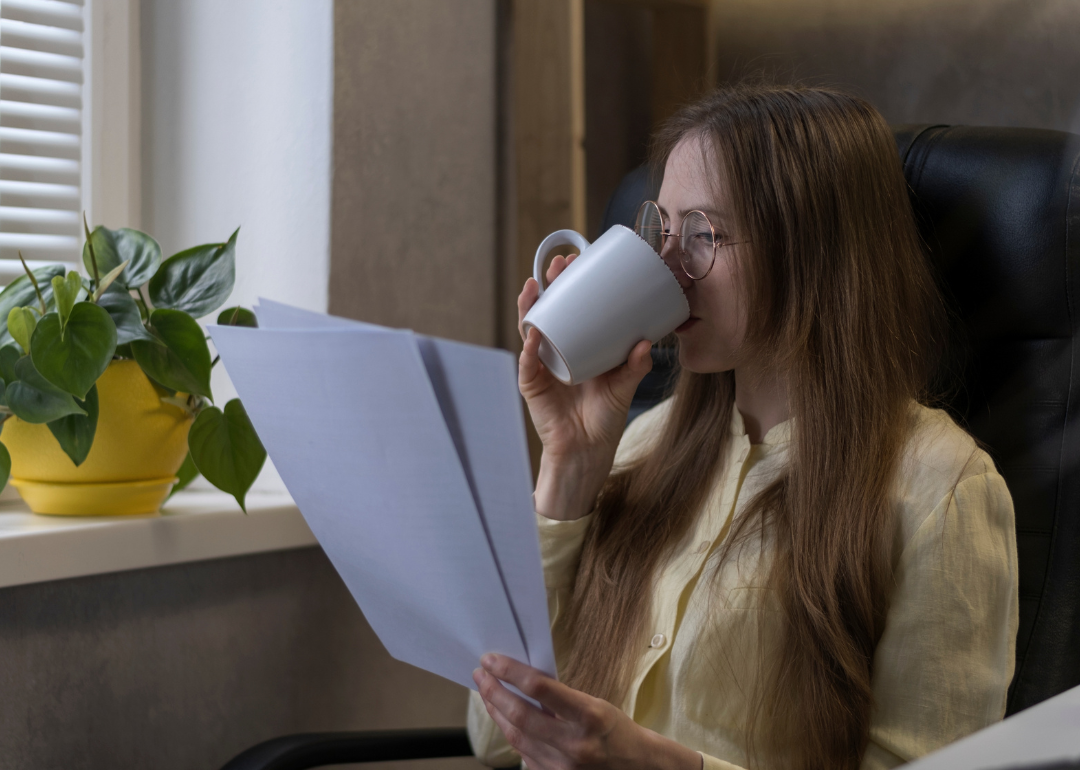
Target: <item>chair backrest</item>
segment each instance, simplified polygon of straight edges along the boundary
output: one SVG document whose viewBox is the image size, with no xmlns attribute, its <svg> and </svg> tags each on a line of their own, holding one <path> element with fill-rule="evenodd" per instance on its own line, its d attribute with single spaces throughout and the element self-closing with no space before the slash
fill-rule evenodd
<svg viewBox="0 0 1080 770">
<path fill-rule="evenodd" d="M 956 337 L 964 342 L 965 352 L 953 361 L 960 375 L 959 389 L 950 406 L 956 417 L 990 452 L 1012 493 L 1016 514 L 1020 593 L 1020 621 L 1016 650 L 1016 669 L 1006 710 L 1012 714 L 1080 683 L 1080 351 L 1077 333 L 1080 320 L 1080 136 L 1047 130 L 946 126 L 896 126 L 894 132 L 921 234 L 956 317 Z M 610 202 L 600 232 L 617 222 L 632 227 L 637 205 L 657 192 L 640 168 L 628 175 Z M 673 371 L 669 357 L 659 354 L 657 367 L 634 401 L 638 411 L 657 401 Z"/>
</svg>

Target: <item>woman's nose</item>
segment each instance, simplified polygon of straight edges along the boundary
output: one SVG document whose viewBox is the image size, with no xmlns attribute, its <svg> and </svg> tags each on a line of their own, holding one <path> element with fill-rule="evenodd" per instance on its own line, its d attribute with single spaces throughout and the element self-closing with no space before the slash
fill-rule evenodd
<svg viewBox="0 0 1080 770">
<path fill-rule="evenodd" d="M 684 292 L 692 286 L 693 280 L 684 272 L 679 256 L 678 237 L 668 236 L 665 240 L 661 252 L 661 257 L 665 262 L 674 275 Z"/>
</svg>

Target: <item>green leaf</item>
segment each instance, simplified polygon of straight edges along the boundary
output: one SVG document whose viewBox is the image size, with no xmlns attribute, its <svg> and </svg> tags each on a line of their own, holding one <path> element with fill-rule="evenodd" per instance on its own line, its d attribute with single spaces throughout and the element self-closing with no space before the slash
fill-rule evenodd
<svg viewBox="0 0 1080 770">
<path fill-rule="evenodd" d="M 25 352 L 29 352 L 32 336 L 38 321 L 38 312 L 31 307 L 13 307 L 8 315 L 7 322 L 7 327 L 11 336 Z"/>
<path fill-rule="evenodd" d="M 69 316 L 82 290 L 82 283 L 79 275 L 73 271 L 62 277 L 57 275 L 51 279 L 51 283 L 59 316 L 61 328 L 65 327 Z"/>
<path fill-rule="evenodd" d="M 22 356 L 15 365 L 15 373 L 18 379 L 8 385 L 6 393 L 8 405 L 14 414 L 24 421 L 37 424 L 46 423 L 71 414 L 86 414 L 71 395 L 61 390 L 48 381 L 37 372 L 29 356 Z"/>
<path fill-rule="evenodd" d="M 258 327 L 257 319 L 253 311 L 239 306 L 222 310 L 218 316 L 217 321 L 218 325 L 238 326 L 256 328 Z"/>
<path fill-rule="evenodd" d="M 26 275 L 21 275 L 9 284 L 0 294 L 0 320 L 4 325 L 0 335 L 0 347 L 12 341 L 6 322 L 11 309 L 15 307 L 38 306 L 37 296 L 32 283 Z M 65 274 L 65 267 L 61 265 L 49 265 L 35 269 L 33 273 L 39 283 L 47 308 L 53 303 L 51 277 Z"/>
<path fill-rule="evenodd" d="M 101 278 L 100 286 L 94 292 L 92 298 L 96 303 L 105 292 L 114 282 L 129 263 L 128 261 L 125 261 Z"/>
<path fill-rule="evenodd" d="M 209 407 L 202 410 L 191 427 L 188 439 L 190 453 L 196 467 L 214 486 L 234 496 L 241 507 L 246 513 L 245 496 L 264 464 L 266 452 L 253 427 L 239 398 L 226 403 L 224 412 L 216 407 Z"/>
<path fill-rule="evenodd" d="M 189 452 L 186 456 L 183 463 L 177 473 L 178 481 L 173 487 L 169 494 L 169 497 L 188 486 L 192 481 L 200 475 Z"/>
<path fill-rule="evenodd" d="M 185 312 L 168 309 L 157 309 L 151 315 L 151 328 L 161 342 L 134 340 L 131 345 L 134 356 L 146 374 L 152 379 L 171 389 L 212 398 L 210 386 L 211 358 L 203 330 L 195 320 Z"/>
<path fill-rule="evenodd" d="M 8 344 L 0 348 L 0 377 L 2 377 L 6 385 L 9 385 L 18 378 L 15 372 L 15 364 L 23 356 L 15 345 Z"/>
<path fill-rule="evenodd" d="M 2 381 L 0 381 L 0 405 L 7 406 L 6 393 L 6 384 Z M 0 420 L 0 424 L 2 424 L 2 420 Z"/>
<path fill-rule="evenodd" d="M 148 281 L 159 268 L 161 261 L 161 248 L 154 239 L 141 231 L 126 228 L 111 230 L 99 225 L 91 234 L 89 241 L 83 245 L 83 262 L 90 275 L 94 275 L 90 254 L 89 244 L 92 243 L 102 285 L 105 285 L 105 277 L 124 262 L 129 263 L 115 280 L 122 286 L 129 289 L 135 289 Z"/>
<path fill-rule="evenodd" d="M 181 252 L 164 261 L 149 283 L 150 299 L 156 308 L 166 308 L 184 311 L 197 318 L 205 315 L 220 307 L 228 297 L 233 289 L 235 277 L 235 246 L 238 228 L 226 243 L 197 246 Z"/>
<path fill-rule="evenodd" d="M 79 302 L 73 308 L 65 329 L 61 329 L 58 313 L 49 313 L 39 321 L 32 339 L 32 358 L 37 371 L 46 379 L 65 392 L 83 398 L 105 370 L 114 355 L 117 339 L 116 327 L 106 310 L 90 302 Z"/>
<path fill-rule="evenodd" d="M 115 285 L 108 288 L 101 296 L 96 304 L 106 310 L 116 326 L 118 347 L 138 339 L 157 342 L 156 338 L 145 328 L 136 302 L 127 290 L 119 286 Z"/>
<path fill-rule="evenodd" d="M 9 480 L 11 467 L 11 460 L 10 453 L 4 445 L 0 442 L 0 479 L 3 479 L 0 483 L 0 491 L 4 488 Z"/>
<path fill-rule="evenodd" d="M 84 401 L 75 400 L 84 411 L 85 415 L 72 414 L 49 422 L 47 426 L 57 439 L 61 447 L 77 467 L 86 459 L 93 443 L 98 417 L 98 396 L 95 384 L 88 392 Z"/>
</svg>

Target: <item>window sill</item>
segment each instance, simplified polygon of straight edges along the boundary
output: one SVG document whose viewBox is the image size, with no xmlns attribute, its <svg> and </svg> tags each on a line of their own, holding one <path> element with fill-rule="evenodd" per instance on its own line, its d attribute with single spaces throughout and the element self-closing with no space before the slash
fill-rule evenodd
<svg viewBox="0 0 1080 770">
<path fill-rule="evenodd" d="M 0 588 L 76 577 L 310 546 L 318 544 L 291 498 L 287 494 L 250 493 L 247 498 L 248 516 L 243 513 L 232 496 L 216 491 L 185 491 L 174 495 L 160 515 L 113 517 L 58 517 L 33 515 L 21 500 L 0 503 Z"/>
</svg>

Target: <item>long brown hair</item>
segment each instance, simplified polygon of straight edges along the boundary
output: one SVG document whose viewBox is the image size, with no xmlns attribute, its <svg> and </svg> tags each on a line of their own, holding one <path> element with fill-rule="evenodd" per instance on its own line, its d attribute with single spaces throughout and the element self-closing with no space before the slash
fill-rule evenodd
<svg viewBox="0 0 1080 770">
<path fill-rule="evenodd" d="M 755 756 L 754 744 L 793 747 L 774 762 L 805 770 L 857 768 L 865 751 L 872 705 L 871 672 L 873 653 L 883 629 L 892 580 L 892 512 L 888 495 L 910 427 L 911 400 L 924 400 L 937 362 L 932 331 L 942 324 L 943 304 L 919 242 L 892 133 L 878 112 L 862 99 L 829 89 L 746 85 L 718 90 L 670 118 L 655 140 L 653 159 L 659 169 L 680 140 L 697 136 L 708 149 L 702 160 L 727 182 L 742 237 L 751 239 L 738 263 L 749 320 L 744 349 L 769 352 L 788 382 L 792 432 L 787 469 L 736 519 L 720 560 L 750 532 L 769 528 L 776 550 L 767 580 L 782 601 L 784 629 L 747 719 L 748 756 Z M 610 476 L 598 500 L 565 622 L 570 640 L 562 676 L 574 686 L 618 704 L 626 695 L 631 666 L 643 645 L 653 574 L 694 522 L 725 453 L 734 402 L 733 373 L 698 374 L 682 371 L 668 419 L 649 453 Z"/>
</svg>

